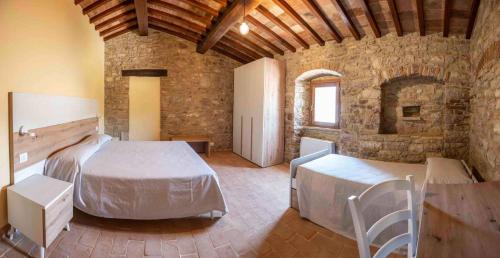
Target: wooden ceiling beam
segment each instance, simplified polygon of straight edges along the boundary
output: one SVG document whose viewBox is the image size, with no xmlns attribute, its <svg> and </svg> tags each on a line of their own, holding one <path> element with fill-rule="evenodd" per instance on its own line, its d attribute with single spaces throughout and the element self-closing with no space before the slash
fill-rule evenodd
<svg viewBox="0 0 500 258">
<path fill-rule="evenodd" d="M 135 22 L 134 24 L 126 26 L 123 28 L 113 33 L 104 36 L 104 41 L 110 40 L 111 39 L 128 32 L 130 31 L 134 31 L 132 30 L 137 29 L 137 25 Z"/>
<path fill-rule="evenodd" d="M 281 55 L 284 55 L 284 51 L 265 38 L 263 37 L 259 34 L 252 30 L 250 30 L 248 35 L 254 39 L 254 40 L 258 41 L 264 45 L 271 49 L 275 52 Z"/>
<path fill-rule="evenodd" d="M 257 11 L 268 19 L 284 31 L 290 34 L 300 45 L 306 49 L 310 48 L 309 47 L 308 43 L 303 39 L 294 31 L 287 25 L 282 21 L 263 6 L 259 5 L 256 9 Z"/>
<path fill-rule="evenodd" d="M 185 2 L 184 3 L 196 8 L 211 15 L 212 16 L 217 16 L 219 13 L 219 11 L 203 3 L 199 2 L 196 0 L 181 0 L 181 2 Z"/>
<path fill-rule="evenodd" d="M 247 16 L 245 19 L 256 27 L 264 31 L 273 37 L 281 43 L 281 44 L 292 52 L 294 52 L 296 51 L 295 47 L 272 30 L 268 27 L 263 24 L 259 21 L 251 16 Z"/>
<path fill-rule="evenodd" d="M 238 56 L 246 60 L 247 63 L 252 61 L 256 59 L 243 52 L 239 49 L 234 48 L 233 46 L 221 40 L 216 44 L 221 48 L 222 48 L 227 51 L 237 54 L 237 56 Z"/>
<path fill-rule="evenodd" d="M 179 15 L 188 19 L 192 19 L 204 24 L 207 25 L 211 24 L 211 16 L 207 16 L 201 15 L 188 9 L 183 8 L 179 6 L 166 2 L 159 0 L 148 0 L 149 4 L 153 4 L 163 8 L 174 11 L 179 13 Z"/>
<path fill-rule="evenodd" d="M 74 0 L 74 4 L 77 5 L 81 4 L 84 0 Z"/>
<path fill-rule="evenodd" d="M 138 31 L 140 36 L 147 36 L 148 34 L 148 15 L 147 0 L 134 0 L 136 15 L 138 27 Z"/>
<path fill-rule="evenodd" d="M 215 45 L 212 49 L 216 52 L 217 52 L 228 57 L 237 61 L 241 63 L 248 63 L 249 61 L 224 49 L 220 47 L 217 45 Z"/>
<path fill-rule="evenodd" d="M 425 22 L 424 17 L 423 0 L 415 0 L 414 3 L 415 3 L 416 15 L 416 19 L 417 31 L 419 31 L 420 35 L 421 36 L 425 36 Z"/>
<path fill-rule="evenodd" d="M 98 0 L 90 4 L 82 9 L 83 14 L 86 15 L 92 11 L 112 1 L 113 0 Z"/>
<path fill-rule="evenodd" d="M 443 37 L 448 37 L 449 34 L 450 24 L 451 5 L 451 1 L 449 0 L 444 0 L 443 6 L 444 4 L 443 11 Z"/>
<path fill-rule="evenodd" d="M 105 20 L 100 23 L 95 25 L 95 29 L 99 31 L 100 30 L 105 27 L 113 23 L 124 19 L 125 18 L 130 19 L 132 15 L 134 18 L 135 16 L 135 9 L 134 11 L 133 9 L 115 16 L 109 19 Z"/>
<path fill-rule="evenodd" d="M 340 17 L 345 25 L 351 33 L 353 37 L 357 40 L 361 39 L 360 38 L 360 35 L 351 19 L 341 1 L 339 0 L 331 0 L 337 11 Z"/>
<path fill-rule="evenodd" d="M 230 31 L 227 32 L 226 36 L 227 36 L 240 42 L 254 50 L 258 52 L 264 56 L 271 58 L 275 57 L 274 56 L 272 53 L 253 42 L 240 34 L 230 30 Z"/>
<path fill-rule="evenodd" d="M 167 33 L 187 40 L 196 43 L 200 40 L 201 37 L 200 34 L 190 31 L 175 24 L 174 24 L 159 20 L 155 20 L 151 19 L 151 25 L 155 27 L 155 29 L 160 31 L 167 32 Z"/>
<path fill-rule="evenodd" d="M 226 35 L 219 41 L 228 45 L 232 46 L 236 48 L 241 52 L 245 53 L 246 54 L 254 59 L 259 59 L 263 56 L 251 49 L 237 41 L 230 38 Z"/>
<path fill-rule="evenodd" d="M 381 37 L 381 33 L 379 28 L 373 15 L 367 3 L 366 4 L 366 0 L 358 0 L 359 5 L 360 5 L 364 15 L 368 21 L 371 28 L 376 38 L 380 38 Z"/>
<path fill-rule="evenodd" d="M 201 33 L 205 31 L 206 28 L 196 23 L 190 21 L 181 17 L 170 14 L 150 7 L 149 9 L 148 7 L 148 13 L 150 14 L 150 18 L 156 18 L 170 22 L 178 25 L 187 29 Z"/>
<path fill-rule="evenodd" d="M 114 32 L 123 28 L 129 27 L 137 24 L 137 19 L 136 21 L 135 17 L 133 17 L 129 19 L 124 21 L 125 22 L 120 23 L 98 33 L 102 36 L 106 37 L 106 35 L 108 35 Z"/>
<path fill-rule="evenodd" d="M 325 42 L 315 30 L 297 13 L 286 1 L 282 0 L 273 0 L 274 3 L 296 22 L 306 31 L 308 31 L 313 38 L 319 45 L 324 46 Z"/>
<path fill-rule="evenodd" d="M 201 41 L 197 48 L 197 52 L 204 53 L 218 42 L 232 26 L 240 20 L 245 11 L 249 12 L 259 5 L 262 0 L 234 0 L 231 4 L 219 17 L 217 23 L 212 26 L 208 32 L 206 37 Z"/>
<path fill-rule="evenodd" d="M 302 0 L 303 2 L 318 20 L 320 20 L 329 34 L 339 43 L 343 40 L 342 36 L 341 36 L 336 27 L 333 23 L 327 16 L 316 1 L 314 0 Z"/>
<path fill-rule="evenodd" d="M 480 2 L 480 0 L 472 0 L 469 17 L 468 24 L 466 32 L 466 39 L 470 39 L 472 35 L 474 28 L 475 23 Z"/>
<path fill-rule="evenodd" d="M 125 9 L 129 8 L 133 6 L 133 2 L 129 2 L 125 1 L 127 2 L 122 2 L 106 10 L 91 17 L 90 18 L 90 23 L 95 23 L 103 18 L 116 12 L 121 11 Z"/>
<path fill-rule="evenodd" d="M 403 32 L 401 24 L 399 17 L 399 15 L 395 1 L 396 0 L 388 0 L 388 3 L 391 14 L 392 19 L 398 36 L 402 36 L 403 34 Z"/>
</svg>

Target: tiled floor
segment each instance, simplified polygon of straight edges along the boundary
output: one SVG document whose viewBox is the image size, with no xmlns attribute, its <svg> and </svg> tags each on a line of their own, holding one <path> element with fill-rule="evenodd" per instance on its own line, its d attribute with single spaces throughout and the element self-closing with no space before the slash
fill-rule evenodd
<svg viewBox="0 0 500 258">
<path fill-rule="evenodd" d="M 71 223 L 72 229 L 68 232 L 64 231 L 48 249 L 46 254 L 50 257 L 223 257 L 358 257 L 356 242 L 340 236 L 299 217 L 298 212 L 288 207 L 288 190 L 289 178 L 287 165 L 281 165 L 264 169 L 259 168 L 231 153 L 215 153 L 207 161 L 219 175 L 224 194 L 230 210 L 228 214 L 219 219 L 199 218 L 153 221 L 132 221 L 100 219 L 87 215 L 75 210 L 75 217 Z M 35 254 L 39 251 L 32 242 L 21 236 L 17 236 L 12 243 L 4 238 L 0 243 L 0 254 L 4 257 L 22 257 Z"/>
</svg>

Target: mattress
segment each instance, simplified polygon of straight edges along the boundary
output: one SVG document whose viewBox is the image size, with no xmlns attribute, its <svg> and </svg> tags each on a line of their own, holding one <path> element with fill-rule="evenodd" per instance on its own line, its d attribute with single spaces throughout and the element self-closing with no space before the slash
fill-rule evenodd
<svg viewBox="0 0 500 258">
<path fill-rule="evenodd" d="M 413 175 L 415 179 L 417 192 L 417 202 L 421 203 L 421 194 L 426 174 L 426 166 L 421 164 L 413 164 L 378 161 L 354 158 L 335 154 L 330 154 L 301 165 L 297 168 L 296 183 L 300 215 L 320 225 L 349 238 L 355 239 L 355 234 L 347 199 L 353 195 L 359 195 L 372 185 L 391 179 L 403 179 L 408 175 Z M 405 192 L 396 192 L 386 194 L 377 199 L 375 203 L 369 206 L 363 214 L 368 228 L 375 222 L 392 211 L 405 208 L 407 204 Z M 390 227 L 376 238 L 373 244 L 378 245 L 407 230 L 406 221 Z"/>
<path fill-rule="evenodd" d="M 61 162 L 56 162 L 63 157 L 54 157 L 48 161 L 46 170 L 54 177 L 61 177 L 67 181 L 72 177 L 75 184 L 74 205 L 83 212 L 96 216 L 109 218 L 132 219 L 160 219 L 190 217 L 213 211 L 227 212 L 226 204 L 219 183 L 217 175 L 192 149 L 186 142 L 178 141 L 167 142 L 125 141 L 109 141 L 101 146 L 83 162 L 79 164 L 78 168 L 69 166 L 61 166 Z M 77 176 L 63 176 L 72 172 Z"/>
</svg>

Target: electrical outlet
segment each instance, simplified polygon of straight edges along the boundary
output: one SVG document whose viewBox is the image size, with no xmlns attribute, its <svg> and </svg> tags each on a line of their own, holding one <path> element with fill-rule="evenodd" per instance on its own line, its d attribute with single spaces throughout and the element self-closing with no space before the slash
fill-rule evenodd
<svg viewBox="0 0 500 258">
<path fill-rule="evenodd" d="M 20 163 L 23 163 L 28 161 L 28 153 L 26 152 L 24 153 L 22 153 L 19 155 Z"/>
</svg>

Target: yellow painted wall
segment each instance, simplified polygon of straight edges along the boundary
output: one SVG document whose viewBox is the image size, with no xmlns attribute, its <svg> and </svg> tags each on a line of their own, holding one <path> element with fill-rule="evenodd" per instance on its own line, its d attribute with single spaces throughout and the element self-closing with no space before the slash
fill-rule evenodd
<svg viewBox="0 0 500 258">
<path fill-rule="evenodd" d="M 160 77 L 130 77 L 129 88 L 129 139 L 132 140 L 155 141 L 160 140 Z"/>
<path fill-rule="evenodd" d="M 12 91 L 74 96 L 98 99 L 101 117 L 104 109 L 104 43 L 95 30 L 89 23 L 88 18 L 81 13 L 81 9 L 73 4 L 71 0 L 0 0 L 0 154 L 0 186 L 2 190 L 0 196 L 0 227 L 7 223 L 6 210 L 6 187 L 9 183 L 8 146 L 8 92 Z"/>
</svg>

